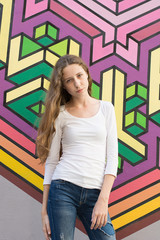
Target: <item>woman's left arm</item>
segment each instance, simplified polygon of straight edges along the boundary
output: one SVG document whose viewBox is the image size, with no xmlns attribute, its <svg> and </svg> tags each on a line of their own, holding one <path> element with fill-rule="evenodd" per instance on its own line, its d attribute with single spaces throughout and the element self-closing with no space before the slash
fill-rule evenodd
<svg viewBox="0 0 160 240">
<path fill-rule="evenodd" d="M 99 195 L 98 199 L 94 207 L 92 214 L 92 220 L 91 218 L 92 223 L 90 228 L 93 229 L 101 228 L 101 227 L 106 225 L 107 221 L 108 211 L 108 202 L 110 193 L 115 179 L 115 177 L 114 175 L 106 174 L 104 175 L 104 179 L 100 194 Z"/>
<path fill-rule="evenodd" d="M 108 206 L 109 196 L 115 179 L 117 175 L 118 161 L 118 143 L 117 130 L 116 117 L 114 107 L 112 103 L 106 103 L 106 127 L 107 131 L 106 144 L 106 156 L 107 160 L 102 187 L 97 201 L 95 205 L 92 213 L 92 217 L 91 221 L 92 221 L 91 225 L 91 229 L 96 229 L 106 225 L 107 221 L 108 211 Z"/>
</svg>

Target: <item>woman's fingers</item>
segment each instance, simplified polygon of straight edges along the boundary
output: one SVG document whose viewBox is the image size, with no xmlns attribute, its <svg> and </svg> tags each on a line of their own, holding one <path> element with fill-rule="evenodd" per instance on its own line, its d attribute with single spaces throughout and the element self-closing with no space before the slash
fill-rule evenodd
<svg viewBox="0 0 160 240">
<path fill-rule="evenodd" d="M 106 225 L 107 221 L 107 215 L 98 215 L 96 216 L 95 214 L 92 220 L 91 229 L 93 229 L 93 227 L 96 231 L 97 228 L 101 228 L 101 227 Z"/>
<path fill-rule="evenodd" d="M 96 221 L 95 215 L 94 217 L 93 215 L 91 222 L 92 222 L 91 225 L 90 229 L 92 230 L 94 228 Z"/>
<path fill-rule="evenodd" d="M 49 221 L 48 215 L 46 214 L 42 216 L 42 220 L 43 230 L 46 240 L 50 240 L 51 235 L 51 231 Z"/>
<path fill-rule="evenodd" d="M 105 214 L 104 221 L 103 227 L 104 226 L 108 223 L 107 222 L 108 216 L 106 215 Z"/>
<path fill-rule="evenodd" d="M 48 221 L 47 228 L 47 232 L 49 237 L 51 237 L 51 232 L 49 223 Z"/>
<path fill-rule="evenodd" d="M 101 216 L 97 216 L 96 223 L 94 227 L 95 231 L 98 227 L 99 229 L 99 227 L 101 223 Z"/>
<path fill-rule="evenodd" d="M 100 224 L 99 224 L 98 228 L 101 228 L 103 226 L 105 218 L 105 216 L 101 216 Z"/>
<path fill-rule="evenodd" d="M 49 229 L 48 231 L 48 226 L 46 224 L 45 227 L 43 231 L 44 231 L 44 233 L 46 240 L 50 240 L 51 235 Z"/>
</svg>

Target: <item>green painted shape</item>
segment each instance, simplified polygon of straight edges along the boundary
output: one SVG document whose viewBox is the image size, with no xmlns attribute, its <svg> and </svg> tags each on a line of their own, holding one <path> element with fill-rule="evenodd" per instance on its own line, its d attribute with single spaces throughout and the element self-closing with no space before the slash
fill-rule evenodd
<svg viewBox="0 0 160 240">
<path fill-rule="evenodd" d="M 138 112 L 137 113 L 136 122 L 141 126 L 144 128 L 146 128 L 146 117 L 141 114 Z"/>
<path fill-rule="evenodd" d="M 4 66 L 4 64 L 0 63 L 0 68 L 3 68 Z"/>
<path fill-rule="evenodd" d="M 49 24 L 48 27 L 48 33 L 47 34 L 51 37 L 56 40 L 57 38 L 57 29 L 52 26 Z"/>
<path fill-rule="evenodd" d="M 44 46 L 49 46 L 47 45 L 53 44 L 53 40 L 52 40 L 49 38 L 45 36 L 45 37 L 42 38 L 37 40 L 37 42 L 38 42 Z"/>
<path fill-rule="evenodd" d="M 126 146 L 121 143 L 120 142 L 118 146 L 120 155 L 124 156 L 127 160 L 128 158 L 128 161 L 134 164 L 140 162 L 138 161 L 142 160 L 142 157 L 137 153 L 136 153 L 131 149 L 130 149 Z"/>
<path fill-rule="evenodd" d="M 37 92 L 32 92 L 32 93 L 28 95 L 23 97 L 24 98 L 17 99 L 15 102 L 8 104 L 8 107 L 15 111 L 18 114 L 33 125 L 37 127 L 38 127 L 40 119 L 39 117 L 28 109 L 26 108 L 29 106 L 40 100 L 44 101 L 44 100 L 46 96 L 46 92 L 42 90 L 38 90 Z"/>
<path fill-rule="evenodd" d="M 45 109 L 44 103 L 43 105 L 42 103 L 41 111 L 42 115 L 44 113 Z"/>
<path fill-rule="evenodd" d="M 39 113 L 39 107 L 40 107 L 38 103 L 37 105 L 36 105 L 32 107 L 30 108 L 37 113 Z"/>
<path fill-rule="evenodd" d="M 127 131 L 131 133 L 135 136 L 136 136 L 141 133 L 145 131 L 143 130 L 137 126 L 135 124 L 134 126 L 127 128 Z"/>
<path fill-rule="evenodd" d="M 134 111 L 130 113 L 125 116 L 125 127 L 127 127 L 129 125 L 134 123 L 134 118 L 135 112 Z"/>
<path fill-rule="evenodd" d="M 160 112 L 157 113 L 150 118 L 152 119 L 159 124 L 160 124 Z"/>
<path fill-rule="evenodd" d="M 140 85 L 138 85 L 138 96 L 140 96 L 146 100 L 147 98 L 147 88 L 144 87 Z"/>
<path fill-rule="evenodd" d="M 126 99 L 127 99 L 132 96 L 135 95 L 135 85 L 133 85 L 129 87 L 126 89 Z"/>
<path fill-rule="evenodd" d="M 22 47 L 22 52 L 21 56 L 23 57 L 38 50 L 42 48 L 41 46 L 25 36 L 23 36 Z"/>
<path fill-rule="evenodd" d="M 122 167 L 122 159 L 119 155 L 118 157 L 118 168 L 121 169 Z"/>
<path fill-rule="evenodd" d="M 126 102 L 126 112 L 128 112 L 128 111 L 133 109 L 138 106 L 144 102 L 145 101 L 137 97 L 135 97 L 131 99 Z"/>
<path fill-rule="evenodd" d="M 100 91 L 100 87 L 98 86 L 94 83 L 92 83 L 92 96 L 96 98 L 97 99 L 99 99 Z"/>
<path fill-rule="evenodd" d="M 27 81 L 34 78 L 38 77 L 42 75 L 46 75 L 44 76 L 49 77 L 51 74 L 53 68 L 44 62 L 42 63 L 41 63 L 35 66 L 23 71 L 24 72 L 21 72 L 12 77 L 10 77 L 10 81 L 11 80 L 16 83 L 19 84 L 25 83 Z"/>
<path fill-rule="evenodd" d="M 35 33 L 35 38 L 41 37 L 42 36 L 46 34 L 46 24 L 45 24 L 41 26 L 36 28 Z"/>
<path fill-rule="evenodd" d="M 48 49 L 49 49 L 54 52 L 61 56 L 62 56 L 67 54 L 68 40 L 69 39 L 67 39 L 63 41 L 55 44 L 54 45 L 49 47 Z"/>
</svg>

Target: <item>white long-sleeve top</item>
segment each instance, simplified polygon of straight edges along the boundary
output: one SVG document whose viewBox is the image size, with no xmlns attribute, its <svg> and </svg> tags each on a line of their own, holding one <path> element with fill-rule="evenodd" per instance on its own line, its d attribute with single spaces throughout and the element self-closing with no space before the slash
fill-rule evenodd
<svg viewBox="0 0 160 240">
<path fill-rule="evenodd" d="M 94 116 L 87 118 L 82 118 L 71 115 L 66 109 L 64 105 L 62 106 L 59 114 L 55 122 L 56 131 L 53 135 L 50 151 L 45 164 L 45 172 L 43 185 L 46 184 L 50 184 L 52 179 L 62 179 L 68 181 L 85 188 L 94 188 L 101 189 L 102 184 L 103 182 L 104 174 L 109 174 L 117 176 L 118 160 L 118 144 L 116 120 L 114 108 L 113 104 L 107 101 L 100 100 L 100 107 L 98 111 Z M 62 155 L 59 160 L 60 145 L 62 142 Z"/>
</svg>

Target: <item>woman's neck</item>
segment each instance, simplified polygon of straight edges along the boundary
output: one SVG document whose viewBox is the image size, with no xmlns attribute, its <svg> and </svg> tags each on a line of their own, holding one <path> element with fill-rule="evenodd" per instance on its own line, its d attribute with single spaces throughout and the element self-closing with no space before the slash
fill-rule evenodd
<svg viewBox="0 0 160 240">
<path fill-rule="evenodd" d="M 72 96 L 71 100 L 70 100 L 68 105 L 76 107 L 87 106 L 88 104 L 93 102 L 93 98 L 88 95 L 88 96 L 83 97 L 79 98 L 73 98 Z"/>
</svg>

